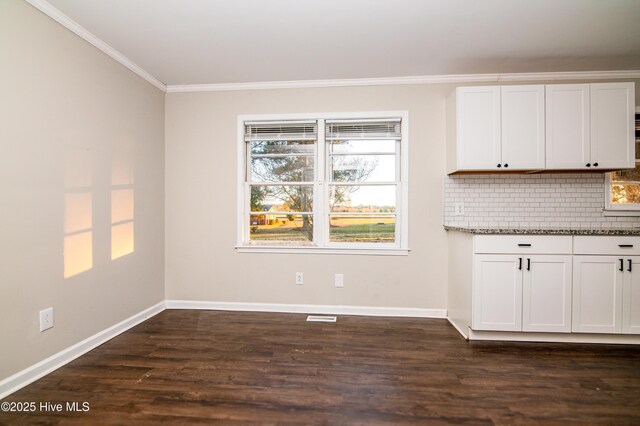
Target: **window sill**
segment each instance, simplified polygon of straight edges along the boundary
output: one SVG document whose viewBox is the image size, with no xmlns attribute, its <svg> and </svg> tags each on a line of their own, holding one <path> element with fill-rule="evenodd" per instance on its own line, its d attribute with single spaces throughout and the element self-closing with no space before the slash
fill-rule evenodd
<svg viewBox="0 0 640 426">
<path fill-rule="evenodd" d="M 237 253 L 261 253 L 284 254 L 330 254 L 363 255 L 405 256 L 409 254 L 410 249 L 392 248 L 367 248 L 323 247 L 292 247 L 270 246 L 236 246 Z"/>
<path fill-rule="evenodd" d="M 604 211 L 603 209 L 603 216 L 606 217 L 636 217 L 640 216 L 640 210 L 629 210 L 621 209 L 617 210 L 609 209 L 610 210 L 605 209 Z"/>
</svg>

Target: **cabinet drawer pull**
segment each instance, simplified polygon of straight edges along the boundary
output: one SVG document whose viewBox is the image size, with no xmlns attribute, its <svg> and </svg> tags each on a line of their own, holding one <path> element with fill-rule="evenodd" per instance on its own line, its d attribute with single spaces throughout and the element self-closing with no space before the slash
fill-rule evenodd
<svg viewBox="0 0 640 426">
<path fill-rule="evenodd" d="M 623 260 L 624 259 L 619 259 L 620 264 L 619 271 L 624 271 Z"/>
<path fill-rule="evenodd" d="M 633 244 L 619 244 L 618 246 L 621 248 L 633 248 Z"/>
<path fill-rule="evenodd" d="M 632 271 L 632 259 L 628 259 L 628 267 L 627 271 L 630 272 Z"/>
<path fill-rule="evenodd" d="M 520 243 L 519 242 L 518 247 L 531 247 L 531 244 L 529 243 Z"/>
</svg>

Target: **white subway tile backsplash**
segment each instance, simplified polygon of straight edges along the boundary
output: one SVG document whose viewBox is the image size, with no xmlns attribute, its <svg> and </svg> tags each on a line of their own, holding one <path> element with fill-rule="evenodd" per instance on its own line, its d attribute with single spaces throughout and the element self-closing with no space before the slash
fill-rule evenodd
<svg viewBox="0 0 640 426">
<path fill-rule="evenodd" d="M 577 173 L 573 174 L 496 175 L 457 175 L 444 177 L 444 225 L 466 227 L 509 228 L 541 228 L 620 229 L 640 227 L 640 217 L 605 217 L 602 213 L 604 205 L 605 178 L 603 174 L 588 174 Z M 464 202 L 465 212 L 464 216 L 454 216 L 454 204 L 460 201 Z"/>
</svg>

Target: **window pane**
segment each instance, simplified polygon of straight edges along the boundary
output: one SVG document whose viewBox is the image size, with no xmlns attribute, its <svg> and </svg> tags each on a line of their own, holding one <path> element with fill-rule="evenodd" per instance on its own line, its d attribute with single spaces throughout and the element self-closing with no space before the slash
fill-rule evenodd
<svg viewBox="0 0 640 426">
<path fill-rule="evenodd" d="M 332 185 L 330 189 L 330 210 L 333 212 L 365 212 L 394 213 L 396 210 L 396 185 L 390 185 L 358 186 L 350 185 Z"/>
<path fill-rule="evenodd" d="M 251 141 L 251 155 L 270 154 L 314 154 L 314 147 L 315 141 Z"/>
<path fill-rule="evenodd" d="M 251 165 L 251 181 L 256 182 L 309 182 L 314 180 L 314 166 L 315 162 L 313 156 L 282 156 L 280 157 L 264 157 L 252 158 Z"/>
<path fill-rule="evenodd" d="M 313 219 L 312 215 L 282 215 L 265 213 L 258 215 L 250 215 L 249 231 L 249 241 L 255 241 L 292 242 L 305 243 L 309 243 L 313 241 Z"/>
<path fill-rule="evenodd" d="M 332 215 L 330 218 L 330 242 L 364 242 L 369 243 L 382 242 L 393 243 L 395 240 L 395 216 L 376 216 L 362 215 L 352 216 Z"/>
<path fill-rule="evenodd" d="M 309 212 L 313 211 L 313 186 L 297 186 L 299 185 L 285 186 L 267 185 L 265 186 L 251 186 L 251 194 L 250 207 L 252 212 L 284 211 L 301 212 Z"/>
<path fill-rule="evenodd" d="M 612 184 L 612 198 L 611 200 L 613 204 L 621 205 L 628 204 L 635 204 L 640 203 L 640 185 L 634 184 L 623 185 L 619 184 Z"/>
<path fill-rule="evenodd" d="M 333 153 L 349 153 L 374 152 L 395 153 L 396 147 L 396 140 L 336 140 L 331 143 Z"/>
<path fill-rule="evenodd" d="M 614 182 L 640 181 L 640 166 L 636 166 L 634 169 L 620 170 L 621 171 L 612 172 L 611 176 L 611 180 Z"/>
<path fill-rule="evenodd" d="M 395 155 L 343 155 L 332 157 L 332 171 L 333 181 L 340 182 L 387 182 L 394 182 L 396 177 L 395 168 Z"/>
</svg>

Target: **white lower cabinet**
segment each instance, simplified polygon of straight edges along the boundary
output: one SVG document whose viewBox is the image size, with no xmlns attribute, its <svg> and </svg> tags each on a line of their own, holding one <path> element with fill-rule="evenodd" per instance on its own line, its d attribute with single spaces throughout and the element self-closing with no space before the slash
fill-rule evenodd
<svg viewBox="0 0 640 426">
<path fill-rule="evenodd" d="M 529 332 L 561 332 L 566 333 L 571 332 L 572 267 L 572 255 L 534 255 L 526 258 L 527 265 L 524 269 L 523 279 L 522 322 L 522 331 Z"/>
<path fill-rule="evenodd" d="M 571 255 L 505 255 L 481 254 L 475 256 L 474 267 L 473 308 L 473 329 L 489 331 L 567 332 L 571 332 L 571 290 L 572 284 Z"/>
<path fill-rule="evenodd" d="M 448 319 L 463 334 L 468 329 L 470 339 L 489 340 L 557 341 L 616 343 L 640 343 L 640 236 L 552 235 L 529 234 L 495 235 L 487 234 L 473 235 L 457 232 L 450 239 L 450 259 L 456 259 L 449 266 Z"/>
<path fill-rule="evenodd" d="M 572 332 L 601 333 L 621 333 L 622 326 L 624 259 L 617 256 L 574 256 L 574 276 Z"/>
<path fill-rule="evenodd" d="M 640 334 L 640 237 L 574 237 L 574 283 L 573 306 L 573 332 Z"/>
<path fill-rule="evenodd" d="M 473 315 L 473 329 L 480 330 L 503 331 L 520 331 L 522 326 L 522 279 L 521 258 L 514 255 L 476 255 L 474 262 Z"/>
<path fill-rule="evenodd" d="M 634 256 L 625 258 L 625 269 L 623 281 L 623 311 L 622 332 L 626 334 L 640 334 L 640 256 Z"/>
</svg>

